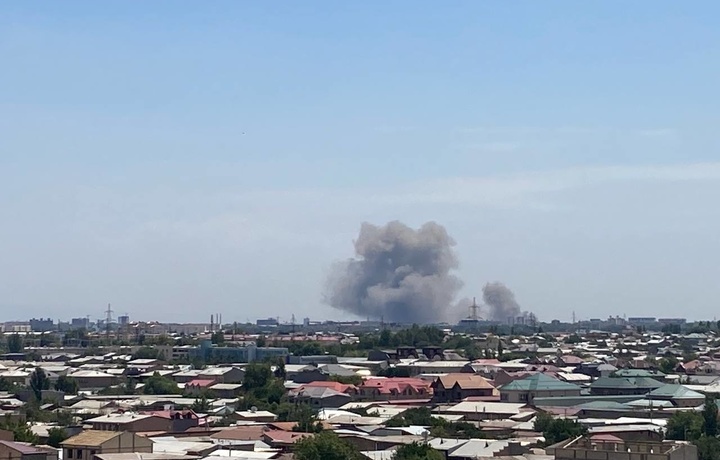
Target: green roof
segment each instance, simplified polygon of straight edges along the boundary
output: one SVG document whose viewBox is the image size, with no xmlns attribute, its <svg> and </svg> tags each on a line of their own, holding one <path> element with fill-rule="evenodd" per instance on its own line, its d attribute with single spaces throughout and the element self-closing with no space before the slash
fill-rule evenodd
<svg viewBox="0 0 720 460">
<path fill-rule="evenodd" d="M 628 406 L 642 408 L 658 408 L 673 407 L 673 402 L 662 400 L 638 399 L 640 400 L 633 401 L 626 403 Z"/>
<path fill-rule="evenodd" d="M 594 400 L 596 401 L 587 402 L 576 407 L 584 409 L 609 410 L 621 410 L 628 411 L 628 406 L 622 403 L 617 402 L 613 401 L 604 401 Z"/>
<path fill-rule="evenodd" d="M 556 390 L 560 391 L 569 390 L 573 390 L 580 391 L 580 387 L 576 385 L 558 380 L 541 373 L 537 373 L 525 378 L 514 381 L 500 387 L 499 391 L 549 391 Z"/>
<path fill-rule="evenodd" d="M 682 385 L 676 384 L 668 384 L 650 392 L 648 396 L 652 398 L 683 399 L 701 399 L 705 397 L 700 393 L 692 390 Z"/>
<path fill-rule="evenodd" d="M 665 374 L 661 372 L 657 371 L 652 371 L 644 369 L 621 369 L 613 373 L 615 377 L 635 377 L 664 378 Z"/>
<path fill-rule="evenodd" d="M 654 379 L 646 377 L 639 377 L 635 378 L 625 377 L 600 377 L 590 385 L 591 389 L 596 389 L 600 388 L 605 389 L 633 389 L 637 388 L 648 389 L 654 389 L 662 387 L 663 384 Z"/>
</svg>

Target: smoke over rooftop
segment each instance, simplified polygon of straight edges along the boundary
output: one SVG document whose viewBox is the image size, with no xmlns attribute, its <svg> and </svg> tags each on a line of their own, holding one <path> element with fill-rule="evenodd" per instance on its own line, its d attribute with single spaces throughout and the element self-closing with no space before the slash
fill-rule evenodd
<svg viewBox="0 0 720 460">
<path fill-rule="evenodd" d="M 463 283 L 452 273 L 459 265 L 454 249 L 455 243 L 443 226 L 431 221 L 416 230 L 398 221 L 394 221 L 382 226 L 377 226 L 367 223 L 362 224 L 358 238 L 354 243 L 356 257 L 340 263 L 335 268 L 328 281 L 325 299 L 331 306 L 360 316 L 375 319 L 383 318 L 389 322 L 420 323 L 442 322 L 449 317 L 451 304 Z"/>
<path fill-rule="evenodd" d="M 514 293 L 506 286 L 499 282 L 493 282 L 485 285 L 483 289 L 483 300 L 486 305 L 488 320 L 505 322 L 510 318 L 516 318 L 522 314 L 521 308 L 515 299 Z"/>
</svg>

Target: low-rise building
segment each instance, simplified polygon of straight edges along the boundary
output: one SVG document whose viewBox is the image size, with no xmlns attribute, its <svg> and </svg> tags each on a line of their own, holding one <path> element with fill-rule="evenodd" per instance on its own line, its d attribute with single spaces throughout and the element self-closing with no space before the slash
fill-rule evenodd
<svg viewBox="0 0 720 460">
<path fill-rule="evenodd" d="M 431 385 L 433 390 L 434 398 L 437 402 L 458 402 L 470 397 L 493 397 L 497 392 L 496 388 L 486 379 L 479 375 L 464 373 L 453 373 L 438 377 Z"/>
<path fill-rule="evenodd" d="M 152 453 L 152 441 L 149 439 L 130 432 L 118 432 L 108 431 L 88 430 L 69 438 L 61 443 L 63 451 L 63 460 L 93 460 L 95 455 L 99 454 L 114 453 Z"/>
<path fill-rule="evenodd" d="M 581 388 L 577 385 L 561 381 L 541 373 L 536 373 L 522 379 L 515 380 L 499 388 L 502 402 L 517 403 L 532 403 L 536 397 L 555 397 L 580 396 L 581 392 Z"/>
</svg>

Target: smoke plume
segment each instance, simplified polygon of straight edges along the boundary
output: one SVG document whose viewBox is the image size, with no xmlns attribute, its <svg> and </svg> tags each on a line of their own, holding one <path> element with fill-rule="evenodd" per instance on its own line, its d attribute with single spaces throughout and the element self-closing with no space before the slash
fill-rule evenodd
<svg viewBox="0 0 720 460">
<path fill-rule="evenodd" d="M 434 222 L 428 222 L 417 230 L 413 229 L 398 221 L 393 221 L 384 226 L 377 226 L 367 223 L 362 224 L 358 238 L 354 243 L 356 257 L 338 264 L 329 279 L 325 299 L 333 307 L 361 316 L 393 322 L 412 323 L 428 323 L 445 321 L 450 305 L 463 283 L 451 272 L 459 266 L 454 250 L 455 242 L 447 233 L 444 227 Z"/>
<path fill-rule="evenodd" d="M 521 308 L 515 299 L 514 293 L 506 286 L 499 282 L 493 282 L 485 285 L 483 289 L 483 300 L 487 307 L 488 320 L 505 322 L 510 318 L 516 318 L 522 314 Z"/>
</svg>

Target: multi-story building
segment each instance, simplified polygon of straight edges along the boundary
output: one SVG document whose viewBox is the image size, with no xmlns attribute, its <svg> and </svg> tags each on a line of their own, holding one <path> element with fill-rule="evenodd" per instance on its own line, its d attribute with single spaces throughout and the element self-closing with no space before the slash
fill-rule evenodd
<svg viewBox="0 0 720 460">
<path fill-rule="evenodd" d="M 29 320 L 29 324 L 32 331 L 37 332 L 45 332 L 55 330 L 55 325 L 53 320 L 49 318 L 46 319 L 42 318 L 39 319 L 33 318 Z"/>
</svg>

